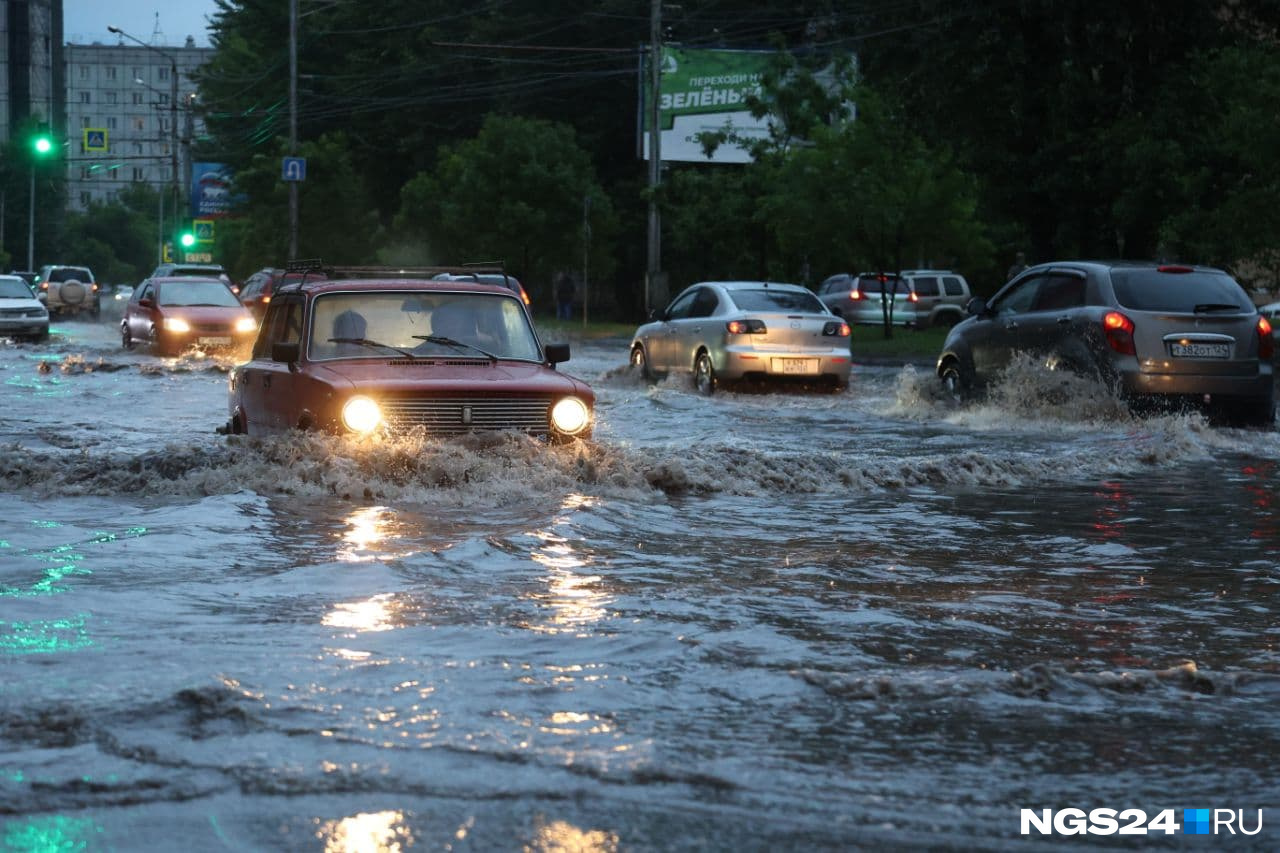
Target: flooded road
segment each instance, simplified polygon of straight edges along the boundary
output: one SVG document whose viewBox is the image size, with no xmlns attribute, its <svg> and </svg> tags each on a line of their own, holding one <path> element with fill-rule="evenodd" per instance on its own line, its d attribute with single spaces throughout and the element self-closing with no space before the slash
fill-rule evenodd
<svg viewBox="0 0 1280 853">
<path fill-rule="evenodd" d="M 1188 809 L 1263 809 L 1262 833 L 1208 841 L 1179 834 L 1128 838 L 1130 845 L 1247 850 L 1280 848 L 1280 520 L 1280 433 L 1215 428 L 1193 415 L 1134 420 L 1092 388 L 1061 387 L 1030 369 L 1015 372 L 991 402 L 957 410 L 937 398 L 927 369 L 858 366 L 846 395 L 692 394 L 680 381 L 646 385 L 626 369 L 625 343 L 578 344 L 567 367 L 600 395 L 595 442 L 556 448 L 513 436 L 361 443 L 309 434 L 269 440 L 222 437 L 228 360 L 124 353 L 110 325 L 62 323 L 47 346 L 0 346 L 0 850 L 497 850 L 1036 849 L 1126 844 L 1126 839 L 1020 836 L 1020 809 Z"/>
</svg>

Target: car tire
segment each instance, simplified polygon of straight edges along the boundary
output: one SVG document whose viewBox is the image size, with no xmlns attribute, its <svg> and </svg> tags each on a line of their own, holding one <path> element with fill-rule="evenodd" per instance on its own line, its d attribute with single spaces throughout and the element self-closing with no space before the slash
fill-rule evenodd
<svg viewBox="0 0 1280 853">
<path fill-rule="evenodd" d="M 642 345 L 637 345 L 631 350 L 630 363 L 633 368 L 637 368 L 639 373 L 644 380 L 652 380 L 654 376 L 649 366 L 646 352 Z"/>
<path fill-rule="evenodd" d="M 42 332 L 38 333 L 30 338 L 33 343 L 43 343 L 48 341 L 50 334 L 47 329 Z"/>
<path fill-rule="evenodd" d="M 698 353 L 695 359 L 693 377 L 693 384 L 696 391 L 700 394 L 710 396 L 715 392 L 717 385 L 717 380 L 714 367 L 709 354 L 704 349 Z"/>
<path fill-rule="evenodd" d="M 971 395 L 970 384 L 964 376 L 958 361 L 954 359 L 950 359 L 944 364 L 939 373 L 939 379 L 948 398 L 954 403 L 959 404 L 966 402 Z"/>
<path fill-rule="evenodd" d="M 130 350 L 134 349 L 135 343 L 130 334 L 127 322 L 121 322 L 121 337 L 122 347 L 126 350 Z"/>
</svg>

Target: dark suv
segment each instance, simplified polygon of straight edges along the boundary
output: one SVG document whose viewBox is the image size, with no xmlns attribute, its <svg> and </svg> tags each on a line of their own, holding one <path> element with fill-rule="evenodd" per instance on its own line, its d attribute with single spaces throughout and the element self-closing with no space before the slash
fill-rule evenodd
<svg viewBox="0 0 1280 853">
<path fill-rule="evenodd" d="M 1242 287 L 1224 271 L 1207 267 L 1134 262 L 1065 261 L 1035 266 L 1016 276 L 988 302 L 974 297 L 967 308 L 971 316 L 950 330 L 937 363 L 937 374 L 955 398 L 993 383 L 1016 353 L 1026 353 L 1047 367 L 1099 379 L 1122 394 L 1136 408 L 1150 408 L 1153 404 L 1206 405 L 1235 421 L 1265 425 L 1274 421 L 1273 344 L 1270 321 L 1260 315 Z"/>
</svg>

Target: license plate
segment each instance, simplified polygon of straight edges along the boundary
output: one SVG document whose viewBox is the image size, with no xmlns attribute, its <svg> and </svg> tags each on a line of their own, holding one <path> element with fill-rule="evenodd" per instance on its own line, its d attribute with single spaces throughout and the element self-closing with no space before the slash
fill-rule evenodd
<svg viewBox="0 0 1280 853">
<path fill-rule="evenodd" d="M 1226 343 L 1175 343 L 1170 343 L 1171 355 L 1175 357 L 1200 358 L 1210 358 L 1225 359 L 1229 357 L 1230 345 Z"/>
<path fill-rule="evenodd" d="M 772 363 L 772 369 L 774 373 L 792 375 L 816 375 L 819 371 L 819 360 L 802 358 L 773 358 Z"/>
<path fill-rule="evenodd" d="M 199 337 L 197 342 L 201 345 L 210 346 L 226 346 L 231 344 L 231 338 L 229 337 L 213 336 L 215 337 Z"/>
</svg>

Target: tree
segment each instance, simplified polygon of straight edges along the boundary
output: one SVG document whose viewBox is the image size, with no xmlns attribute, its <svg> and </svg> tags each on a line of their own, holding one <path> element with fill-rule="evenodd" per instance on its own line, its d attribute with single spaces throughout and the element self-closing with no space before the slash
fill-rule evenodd
<svg viewBox="0 0 1280 853">
<path fill-rule="evenodd" d="M 582 267 L 584 208 L 589 206 L 591 222 L 590 267 L 595 278 L 612 274 L 611 241 L 617 227 L 610 200 L 598 183 L 590 159 L 577 143 L 571 127 L 542 120 L 490 114 L 474 139 L 440 147 L 435 170 L 420 173 L 405 185 L 394 225 L 399 243 L 418 247 L 414 261 L 428 259 L 439 264 L 499 260 L 523 279 L 532 297 L 552 298 L 549 283 L 556 271 Z"/>
</svg>

